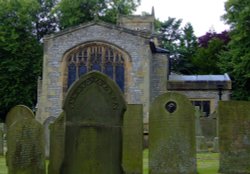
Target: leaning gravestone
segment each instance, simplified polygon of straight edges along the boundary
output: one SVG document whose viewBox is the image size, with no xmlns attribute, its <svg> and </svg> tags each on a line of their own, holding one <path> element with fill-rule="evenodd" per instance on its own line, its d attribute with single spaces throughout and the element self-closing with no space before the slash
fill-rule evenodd
<svg viewBox="0 0 250 174">
<path fill-rule="evenodd" d="M 197 173 L 196 168 L 195 125 L 194 107 L 192 106 L 190 101 L 183 95 L 178 93 L 170 92 L 159 96 L 152 104 L 150 108 L 149 123 L 149 174 L 193 174 Z"/>
<path fill-rule="evenodd" d="M 43 124 L 45 133 L 44 132 L 45 136 L 45 156 L 48 160 L 50 153 L 50 133 L 49 128 L 50 124 L 51 124 L 55 121 L 56 117 L 51 116 L 49 117 L 45 120 Z"/>
<path fill-rule="evenodd" d="M 127 109 L 124 116 L 123 131 L 123 160 L 122 164 L 124 171 L 125 174 L 142 174 L 142 165 L 143 139 L 143 109 L 142 105 L 138 104 L 127 104 Z"/>
<path fill-rule="evenodd" d="M 12 119 L 13 123 L 8 127 L 7 132 L 7 147 L 8 151 L 6 157 L 6 161 L 8 168 L 8 174 L 45 174 L 45 168 L 44 145 L 44 133 L 43 126 L 38 122 L 34 118 L 33 112 L 26 107 L 20 109 L 23 111 L 19 114 L 20 106 L 14 108 L 7 114 L 7 121 L 13 118 L 17 118 L 17 121 L 13 120 Z M 24 116 L 22 113 L 29 114 Z M 19 116 L 11 115 L 13 114 L 17 114 Z M 25 111 L 23 110 L 28 109 Z"/>
<path fill-rule="evenodd" d="M 60 169 L 62 165 L 64 157 L 64 152 L 65 134 L 65 114 L 63 111 L 60 116 L 50 125 L 50 154 L 48 170 L 48 174 L 60 174 Z"/>
<path fill-rule="evenodd" d="M 250 108 L 250 102 L 236 101 L 221 101 L 218 108 L 219 126 L 219 139 L 220 161 L 220 172 L 224 174 L 250 174 Z"/>
<path fill-rule="evenodd" d="M 119 174 L 123 173 L 121 165 L 122 163 L 122 134 L 121 129 L 123 125 L 123 115 L 126 108 L 126 103 L 119 88 L 112 79 L 101 73 L 94 71 L 82 76 L 70 89 L 67 95 L 63 106 L 66 116 L 65 145 L 64 162 L 61 170 L 63 174 L 82 174 L 83 172 L 89 174 Z"/>
</svg>

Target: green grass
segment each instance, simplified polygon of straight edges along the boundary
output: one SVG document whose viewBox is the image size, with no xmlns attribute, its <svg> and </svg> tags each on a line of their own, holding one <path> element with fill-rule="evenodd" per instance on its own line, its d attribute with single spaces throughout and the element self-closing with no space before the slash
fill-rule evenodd
<svg viewBox="0 0 250 174">
<path fill-rule="evenodd" d="M 217 153 L 198 153 L 197 156 L 197 162 L 198 174 L 219 174 L 217 173 L 219 166 L 219 154 Z M 148 150 L 144 150 L 143 157 L 144 155 L 143 162 L 143 174 L 148 174 Z M 0 157 L 0 174 L 7 174 L 7 169 L 5 163 L 5 157 L 1 156 Z"/>
<path fill-rule="evenodd" d="M 7 174 L 7 169 L 5 161 L 5 157 L 1 156 L 0 157 L 0 174 Z"/>
<path fill-rule="evenodd" d="M 217 153 L 198 153 L 197 156 L 197 166 L 198 174 L 220 174 L 217 172 L 219 168 L 219 154 Z M 143 161 L 143 174 L 148 174 L 148 150 L 144 150 L 143 155 L 144 156 Z"/>
</svg>

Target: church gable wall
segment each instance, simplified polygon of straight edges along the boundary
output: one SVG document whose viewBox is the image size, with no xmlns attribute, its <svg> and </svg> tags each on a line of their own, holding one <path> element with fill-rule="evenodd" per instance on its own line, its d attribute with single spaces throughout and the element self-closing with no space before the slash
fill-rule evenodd
<svg viewBox="0 0 250 174">
<path fill-rule="evenodd" d="M 110 28 L 99 25 L 92 25 L 85 27 L 67 31 L 44 39 L 44 51 L 43 74 L 42 90 L 38 106 L 37 119 L 42 122 L 48 117 L 51 116 L 57 117 L 61 111 L 61 107 L 63 98 L 63 82 L 65 77 L 63 72 L 65 69 L 65 64 L 64 59 L 67 52 L 83 44 L 96 41 L 111 45 L 116 47 L 127 53 L 128 57 L 127 58 L 127 75 L 125 78 L 125 97 L 128 103 L 135 104 L 144 104 L 145 112 L 147 112 L 148 108 L 150 94 L 149 89 L 149 80 L 150 70 L 149 66 L 152 54 L 148 43 L 149 39 L 135 34 L 122 31 L 122 29 Z"/>
</svg>

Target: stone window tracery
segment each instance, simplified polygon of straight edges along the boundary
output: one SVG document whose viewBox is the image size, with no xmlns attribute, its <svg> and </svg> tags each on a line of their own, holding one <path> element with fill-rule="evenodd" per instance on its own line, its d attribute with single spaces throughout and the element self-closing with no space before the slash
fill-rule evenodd
<svg viewBox="0 0 250 174">
<path fill-rule="evenodd" d="M 97 44 L 91 44 L 79 48 L 75 51 L 71 53 L 68 55 L 67 64 L 68 74 L 67 87 L 69 88 L 75 80 L 76 80 L 82 75 L 90 71 L 94 70 L 99 71 L 105 74 L 115 81 L 123 92 L 124 90 L 125 71 L 124 66 L 124 57 L 122 52 L 115 48 L 107 45 Z"/>
</svg>

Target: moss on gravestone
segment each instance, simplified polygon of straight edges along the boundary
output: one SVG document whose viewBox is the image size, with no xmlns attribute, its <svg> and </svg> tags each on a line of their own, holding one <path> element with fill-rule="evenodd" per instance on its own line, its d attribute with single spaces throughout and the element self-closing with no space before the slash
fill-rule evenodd
<svg viewBox="0 0 250 174">
<path fill-rule="evenodd" d="M 61 170 L 63 174 L 80 174 L 84 173 L 93 174 L 118 174 L 122 173 L 122 137 L 123 115 L 126 109 L 126 104 L 121 91 L 114 81 L 104 74 L 97 72 L 91 72 L 81 77 L 78 81 L 76 81 L 70 89 L 66 97 L 63 107 L 66 114 L 65 145 L 64 161 Z"/>
<path fill-rule="evenodd" d="M 143 142 L 143 109 L 142 105 L 138 104 L 131 104 L 127 105 L 127 111 L 126 111 L 124 116 L 123 131 L 123 160 L 122 164 L 124 171 L 125 174 L 142 174 L 142 162 Z"/>
<path fill-rule="evenodd" d="M 185 96 L 178 93 L 169 92 L 157 97 L 150 107 L 149 124 L 149 174 L 196 174 L 196 154 L 195 131 L 195 123 L 194 108 L 189 100 Z"/>
<path fill-rule="evenodd" d="M 242 101 L 221 101 L 218 108 L 219 124 L 219 140 L 220 162 L 220 169 L 219 169 L 221 173 L 232 174 L 250 174 L 250 108 L 250 102 Z"/>
<path fill-rule="evenodd" d="M 7 147 L 8 151 L 6 157 L 6 161 L 8 168 L 8 174 L 45 174 L 45 169 L 44 138 L 44 133 L 43 126 L 37 121 L 33 118 L 33 113 L 28 110 L 24 112 L 18 113 L 19 107 L 17 107 L 17 112 L 14 108 L 10 114 L 17 114 L 20 116 L 16 116 L 8 115 L 12 118 L 18 118 L 17 121 L 13 120 L 13 123 L 8 127 L 7 131 Z M 21 113 L 30 114 L 30 116 L 23 117 Z"/>
</svg>

